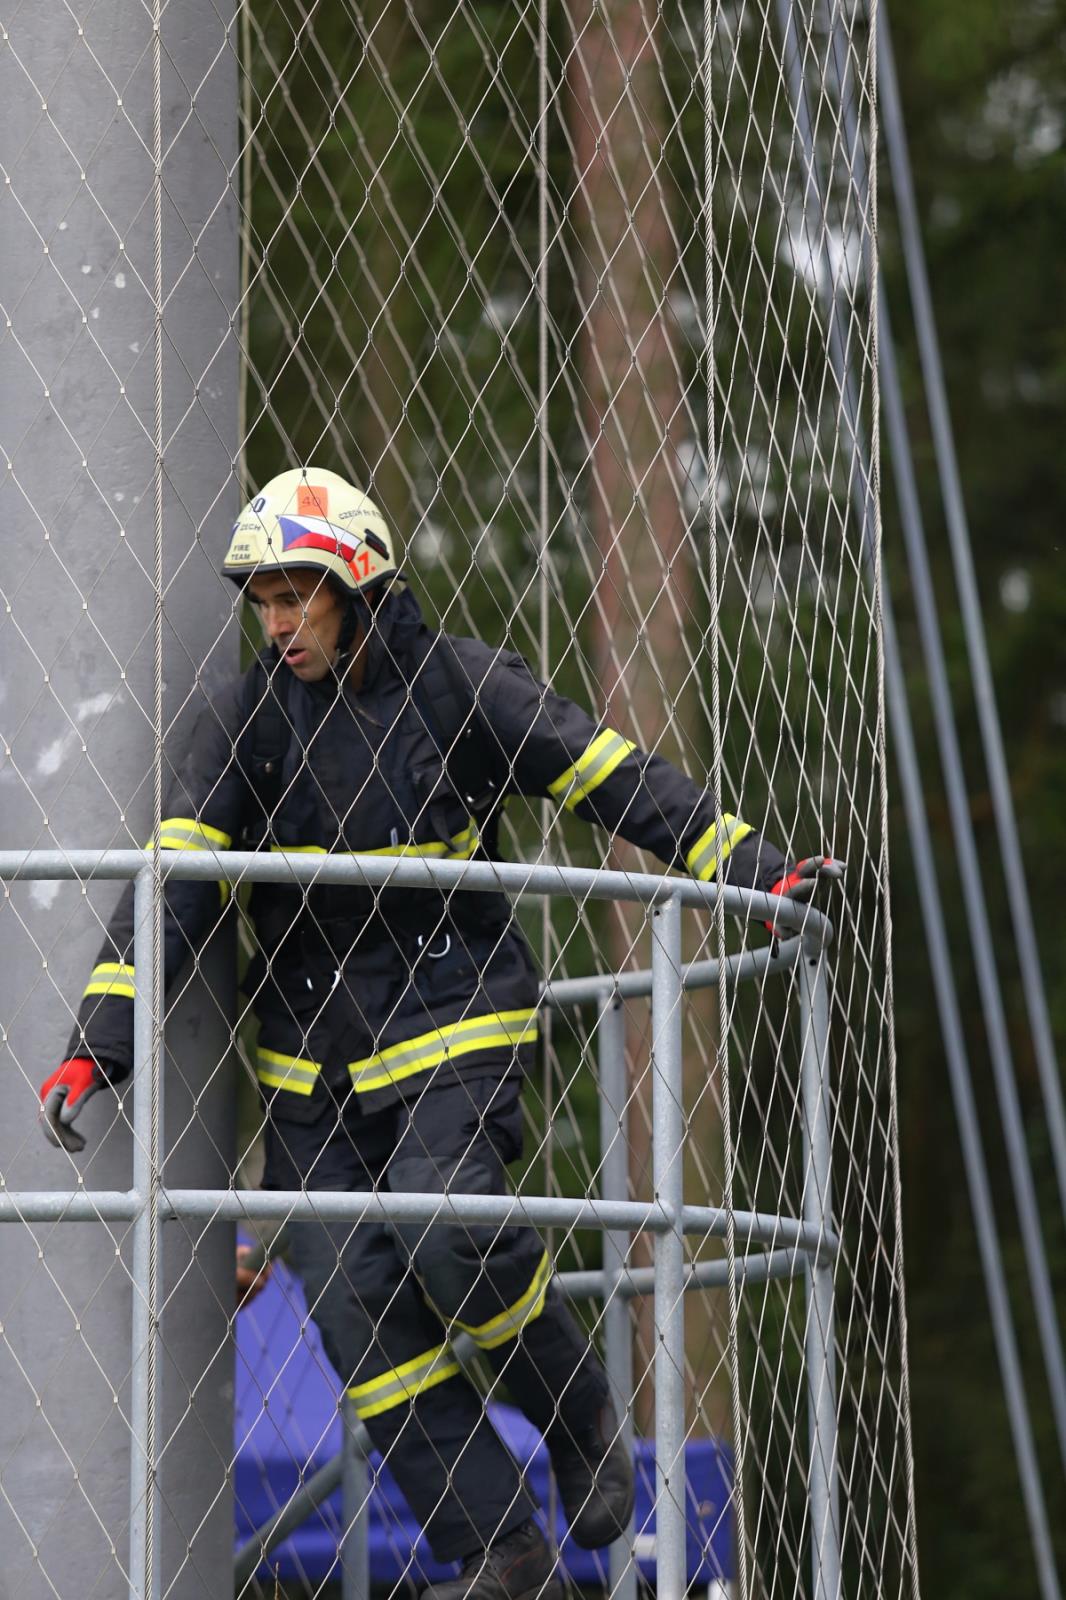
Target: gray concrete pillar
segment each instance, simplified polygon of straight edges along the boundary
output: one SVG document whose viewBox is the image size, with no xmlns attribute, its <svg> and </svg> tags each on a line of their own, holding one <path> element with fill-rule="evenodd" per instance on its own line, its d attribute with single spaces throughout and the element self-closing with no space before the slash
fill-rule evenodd
<svg viewBox="0 0 1066 1600">
<path fill-rule="evenodd" d="M 0 0 L 0 816 L 5 847 L 140 845 L 151 835 L 155 477 L 153 51 L 152 9 L 135 0 L 72 8 L 58 0 Z M 238 347 L 231 320 L 237 306 L 237 69 L 232 8 L 213 0 L 163 7 L 161 74 L 163 174 L 163 498 L 167 752 L 176 760 L 202 692 L 237 663 L 229 593 L 216 573 L 236 507 Z M 34 1226 L 0 1224 L 0 1594 L 7 1600 L 89 1594 L 113 1600 L 128 1594 L 130 1283 L 129 1228 L 98 1223 Z M 100 1094 L 82 1117 L 90 1148 L 74 1160 L 46 1146 L 36 1124 L 37 1085 L 59 1061 L 118 886 L 16 885 L 0 902 L 0 1168 L 7 1189 L 123 1188 L 131 1183 L 129 1109 Z M 231 1595 L 232 1505 L 224 1484 L 232 1449 L 232 1356 L 225 1314 L 233 1302 L 233 1245 L 230 1230 L 167 1224 L 163 1273 L 161 1475 L 164 1588 L 174 1600 Z M 167 1023 L 167 1182 L 224 1185 L 232 1136 L 232 1080 L 224 1065 L 233 997 L 231 944 L 225 930 Z"/>
</svg>

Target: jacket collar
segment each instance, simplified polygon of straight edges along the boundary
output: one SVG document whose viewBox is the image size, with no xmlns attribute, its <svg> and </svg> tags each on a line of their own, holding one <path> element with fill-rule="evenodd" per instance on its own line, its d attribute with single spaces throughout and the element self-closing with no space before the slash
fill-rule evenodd
<svg viewBox="0 0 1066 1600">
<path fill-rule="evenodd" d="M 381 679 L 391 676 L 405 677 L 405 669 L 414 640 L 425 625 L 420 605 L 409 587 L 390 590 L 375 609 L 367 643 L 366 662 L 360 695 L 376 687 Z"/>
</svg>

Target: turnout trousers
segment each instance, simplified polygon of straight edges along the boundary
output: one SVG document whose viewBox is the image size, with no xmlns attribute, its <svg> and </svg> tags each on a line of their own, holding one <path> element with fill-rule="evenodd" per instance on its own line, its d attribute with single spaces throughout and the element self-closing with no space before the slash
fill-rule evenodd
<svg viewBox="0 0 1066 1600">
<path fill-rule="evenodd" d="M 521 1525 L 534 1510 L 518 1466 L 490 1423 L 483 1401 L 454 1358 L 447 1336 L 461 1329 L 470 1336 L 534 1427 L 580 1427 L 598 1414 L 607 1394 L 606 1374 L 553 1282 L 551 1263 L 536 1231 L 525 1226 L 470 1225 L 446 1219 L 427 1223 L 302 1223 L 289 1225 L 289 1260 L 302 1281 L 310 1313 L 355 1409 L 440 1560 L 462 1559 Z M 283 1124 L 272 1129 L 267 1166 L 270 1187 L 477 1194 L 507 1192 L 505 1166 L 522 1152 L 520 1080 L 482 1077 L 449 1082 L 373 1114 L 346 1114 L 325 1140 L 317 1129 L 313 1163 L 300 1159 L 301 1128 Z"/>
</svg>

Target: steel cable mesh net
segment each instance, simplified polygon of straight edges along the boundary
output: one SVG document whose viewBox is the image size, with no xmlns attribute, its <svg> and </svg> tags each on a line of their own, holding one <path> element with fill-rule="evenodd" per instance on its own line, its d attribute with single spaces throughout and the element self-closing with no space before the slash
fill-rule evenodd
<svg viewBox="0 0 1066 1600">
<path fill-rule="evenodd" d="M 6 308 L 10 370 L 31 396 L 6 439 L 8 513 L 26 533 L 4 594 L 12 670 L 23 674 L 0 771 L 26 810 L 19 847 L 143 846 L 152 833 L 152 740 L 162 732 L 164 846 L 213 851 L 243 842 L 216 820 L 225 780 L 201 782 L 189 730 L 198 714 L 215 745 L 244 736 L 212 696 L 264 647 L 259 623 L 217 569 L 236 507 L 282 469 L 327 468 L 363 486 L 384 511 L 429 623 L 520 652 L 551 690 L 687 773 L 794 859 L 821 851 L 848 860 L 846 892 L 820 898 L 837 928 L 830 964 L 835 1340 L 843 1592 L 893 1595 L 911 1589 L 884 892 L 877 617 L 865 543 L 872 530 L 873 345 L 867 270 L 874 215 L 862 178 L 872 72 L 867 24 L 857 11 L 739 3 L 716 7 L 708 51 L 701 5 L 663 16 L 640 0 L 550 6 L 254 3 L 234 19 L 205 4 L 195 45 L 162 27 L 162 316 L 153 283 L 150 31 L 124 47 L 69 18 L 46 82 L 23 11 L 8 26 L 6 69 L 28 116 L 6 151 L 18 242 L 32 262 Z M 162 1271 L 160 1473 L 163 1593 L 223 1593 L 235 1506 L 242 1539 L 338 1449 L 337 1378 L 319 1337 L 337 1297 L 361 1301 L 374 1337 L 351 1389 L 364 1423 L 411 1409 L 392 1328 L 444 1229 L 440 1212 L 400 1230 L 404 1271 L 371 1301 L 345 1256 L 377 1223 L 332 1225 L 333 1260 L 278 1265 L 268 1293 L 239 1315 L 237 1440 L 227 1430 L 233 1332 L 226 1225 L 204 1218 L 168 1221 Z M 256 1186 L 263 1177 L 263 1103 L 309 1088 L 337 987 L 367 1016 L 366 985 L 392 983 L 363 1065 L 376 1060 L 436 958 L 487 969 L 510 951 L 511 925 L 472 932 L 457 892 L 428 900 L 419 943 L 389 935 L 404 890 L 373 891 L 368 903 L 405 970 L 377 975 L 329 889 L 290 884 L 265 959 L 250 885 L 231 877 L 174 938 L 165 1008 L 167 1186 Z M 129 1449 L 129 1361 L 116 1357 L 111 1304 L 133 1294 L 130 1223 L 109 1222 L 90 1285 L 70 1266 L 70 1228 L 17 1225 L 24 1249 L 4 1293 L 2 1352 L 24 1405 L 5 1438 L 0 1484 L 20 1551 L 14 1594 L 46 1593 L 63 1561 L 49 1550 L 72 1507 L 88 1527 L 89 1593 L 110 1594 L 127 1563 L 127 1522 L 84 1472 L 106 1437 Z M 689 1490 L 690 1578 L 766 1595 L 812 1591 L 804 1277 L 790 1275 L 687 1296 L 684 1428 L 691 1449 L 720 1440 L 711 1491 Z M 772 963 L 725 995 L 697 988 L 684 1000 L 684 1186 L 688 1202 L 794 1218 L 802 1214 L 806 1171 L 796 978 Z M 501 1135 L 478 1075 L 454 1057 L 470 1125 L 449 1158 L 461 1169 L 493 1129 L 516 1196 L 605 1194 L 608 1149 L 597 1119 L 605 1013 L 569 1004 L 540 1009 L 538 1051 L 524 1091 L 525 1149 Z M 4 1040 L 18 1085 L 7 1187 L 29 1188 L 42 1013 L 62 1046 L 90 969 L 102 1007 L 128 982 L 124 945 L 98 954 L 114 887 L 13 887 L 2 908 L 26 981 L 4 1001 Z M 252 819 L 256 845 L 469 859 L 479 842 L 473 814 L 443 830 L 428 800 L 391 795 L 410 837 L 361 835 L 360 805 L 390 769 L 384 756 L 340 815 L 315 757 L 320 735 L 285 701 L 284 733 L 296 757 Z M 462 1384 L 457 1349 L 491 1405 L 515 1399 L 547 1276 L 598 1268 L 605 1254 L 598 1229 L 557 1227 L 525 1288 L 494 1312 L 437 1307 L 439 1335 L 401 1344 L 426 1392 Z M 580 898 L 514 905 L 545 980 L 647 969 L 651 946 L 642 909 Z M 499 831 L 507 859 L 660 872 L 664 865 L 608 827 L 560 774 L 508 802 Z M 606 1124 L 626 1146 L 629 1196 L 652 1198 L 650 1016 L 645 1000 L 626 999 L 623 1101 Z M 275 1571 L 300 1594 L 339 1583 L 346 1514 L 336 1495 L 239 1587 L 250 1594 Z M 129 1083 L 85 1114 L 93 1140 L 77 1168 L 88 1190 L 129 1186 Z M 421 1585 L 435 1568 L 380 1484 L 405 1450 L 398 1426 L 371 1471 L 391 1585 Z M 650 1294 L 627 1301 L 634 1385 L 619 1411 L 639 1437 L 652 1434 L 656 1331 Z M 619 1589 L 655 1569 L 649 1509 L 639 1497 L 635 1534 L 611 1569 L 603 1551 L 583 1580 Z M 311 1187 L 336 1187 L 332 1158 L 278 1118 L 273 1157 Z M 328 952 L 336 981 L 301 998 L 276 978 L 295 940 Z M 162 485 L 164 724 L 153 728 L 154 516 Z M 67 193 L 40 212 L 34 140 L 72 168 Z M 573 1297 L 574 1313 L 602 1350 L 617 1290 Z M 46 1429 L 56 1489 L 43 1509 L 20 1486 Z M 512 1224 L 450 1224 L 454 1249 L 505 1250 Z M 713 918 L 685 912 L 685 960 L 721 954 Z M 56 295 L 69 331 L 41 354 L 38 296 Z M 429 1517 L 476 1467 L 474 1443 L 457 1448 Z M 688 1259 L 705 1267 L 731 1252 L 721 1237 L 688 1238 Z M 761 926 L 726 921 L 728 951 L 766 947 Z M 43 633 L 36 612 L 59 581 L 70 607 Z M 64 74 L 77 69 L 100 102 L 63 102 Z M 70 1432 L 69 1371 L 92 1420 Z M 429 730 L 415 672 L 406 717 Z M 508 1440 L 532 1477 L 537 1438 Z M 92 162 L 125 140 L 126 157 L 96 177 Z M 90 372 L 98 409 L 62 381 Z M 486 1324 L 514 1314 L 516 1332 L 494 1344 Z M 65 530 L 95 516 L 89 554 Z M 353 1188 L 389 1182 L 370 1157 Z M 460 1012 L 460 1028 L 483 1021 L 484 995 Z M 318 823 L 292 818 L 310 784 Z M 653 1259 L 640 1235 L 627 1251 L 634 1270 Z M 244 988 L 233 1006 L 233 930 Z M 202 1482 L 190 1497 L 180 1482 L 189 1459 Z M 736 1255 L 764 1248 L 737 1228 Z M 516 779 L 528 749 L 504 751 Z"/>
</svg>

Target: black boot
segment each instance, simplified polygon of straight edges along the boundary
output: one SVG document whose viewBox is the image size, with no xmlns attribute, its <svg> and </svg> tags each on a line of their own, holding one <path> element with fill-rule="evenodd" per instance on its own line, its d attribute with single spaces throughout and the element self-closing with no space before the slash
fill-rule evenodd
<svg viewBox="0 0 1066 1600">
<path fill-rule="evenodd" d="M 538 1525 L 529 1519 L 502 1537 L 485 1550 L 480 1550 L 464 1560 L 459 1577 L 429 1586 L 423 1591 L 421 1600 L 562 1600 L 563 1586 L 556 1574 L 555 1558 Z"/>
<path fill-rule="evenodd" d="M 613 1402 L 607 1397 L 597 1415 L 583 1427 L 568 1426 L 558 1418 L 545 1435 L 554 1474 L 574 1542 L 587 1550 L 606 1546 L 624 1534 L 633 1512 L 635 1493 L 634 1471 L 628 1448 L 619 1436 L 619 1426 Z"/>
</svg>

